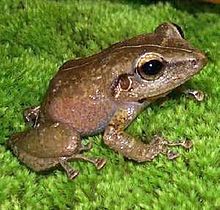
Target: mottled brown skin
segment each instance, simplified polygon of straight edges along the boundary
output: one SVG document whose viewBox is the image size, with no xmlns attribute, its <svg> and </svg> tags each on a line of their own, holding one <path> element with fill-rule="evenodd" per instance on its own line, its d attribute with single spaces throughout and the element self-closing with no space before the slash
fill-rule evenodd
<svg viewBox="0 0 220 210">
<path fill-rule="evenodd" d="M 58 72 L 51 81 L 44 100 L 40 107 L 30 109 L 25 111 L 25 117 L 27 122 L 31 123 L 33 128 L 23 133 L 14 135 L 9 141 L 9 145 L 20 160 L 37 172 L 49 169 L 60 164 L 66 170 L 70 178 L 74 178 L 79 173 L 71 169 L 67 164 L 68 160 L 79 159 L 88 160 L 100 168 L 105 164 L 104 159 L 98 158 L 93 159 L 85 157 L 79 153 L 85 149 L 81 143 L 81 137 L 104 132 L 104 143 L 114 150 L 120 153 L 129 159 L 139 162 L 150 161 L 160 153 L 165 154 L 171 159 L 178 156 L 167 148 L 171 146 L 182 146 L 186 148 L 192 147 L 190 141 L 171 143 L 159 136 L 155 136 L 150 144 L 145 144 L 124 132 L 125 129 L 145 107 L 159 98 L 166 96 L 168 93 L 188 80 L 202 69 L 206 62 L 206 58 L 204 54 L 190 45 L 182 36 L 182 32 L 176 25 L 169 23 L 164 23 L 157 28 L 154 33 L 141 35 L 125 41 L 117 43 L 97 54 L 86 58 L 68 61 L 61 66 Z M 153 68 L 153 72 L 149 72 L 149 68 Z"/>
</svg>

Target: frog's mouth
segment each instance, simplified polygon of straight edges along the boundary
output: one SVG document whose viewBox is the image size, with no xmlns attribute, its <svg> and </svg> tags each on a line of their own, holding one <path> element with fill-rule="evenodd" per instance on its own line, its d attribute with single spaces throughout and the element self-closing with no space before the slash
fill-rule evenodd
<svg viewBox="0 0 220 210">
<path fill-rule="evenodd" d="M 153 102 L 159 99 L 160 98 L 166 97 L 167 95 L 173 91 L 174 90 L 170 90 L 164 93 L 162 93 L 158 95 L 150 97 L 146 97 L 138 100 L 138 103 L 143 103 L 147 101 L 149 102 Z"/>
</svg>

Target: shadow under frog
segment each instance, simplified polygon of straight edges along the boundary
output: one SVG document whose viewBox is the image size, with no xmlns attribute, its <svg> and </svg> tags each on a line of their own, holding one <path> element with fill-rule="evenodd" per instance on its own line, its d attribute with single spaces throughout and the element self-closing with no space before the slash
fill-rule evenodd
<svg viewBox="0 0 220 210">
<path fill-rule="evenodd" d="M 169 159 L 175 158 L 179 155 L 168 149 L 173 146 L 181 146 L 188 149 L 192 146 L 191 141 L 174 142 L 170 142 L 159 136 L 154 136 L 152 140 L 148 145 L 127 134 L 124 130 L 146 106 L 158 99 L 167 95 L 171 91 L 184 83 L 201 70 L 206 63 L 206 58 L 204 54 L 190 45 L 183 37 L 182 31 L 177 25 L 169 23 L 163 23 L 155 29 L 153 33 L 141 35 L 115 44 L 99 53 L 89 57 L 85 58 L 68 61 L 61 66 L 58 72 L 51 81 L 45 97 L 40 107 L 26 109 L 25 116 L 26 121 L 32 124 L 33 127 L 24 132 L 15 134 L 9 139 L 8 144 L 12 151 L 18 158 L 22 162 L 35 171 L 44 171 L 52 168 L 56 166 L 62 166 L 67 173 L 68 177 L 72 179 L 78 175 L 78 172 L 71 167 L 68 162 L 72 160 L 82 160 L 90 162 L 100 169 L 104 166 L 106 162 L 104 158 L 83 156 L 82 152 L 91 148 L 90 146 L 83 146 L 81 140 L 82 137 L 104 132 L 103 138 L 105 144 L 117 152 L 129 159 L 139 162 L 151 161 L 159 154 L 166 154 Z M 188 93 L 193 94 L 195 98 L 199 100 L 198 92 L 189 91 Z"/>
</svg>

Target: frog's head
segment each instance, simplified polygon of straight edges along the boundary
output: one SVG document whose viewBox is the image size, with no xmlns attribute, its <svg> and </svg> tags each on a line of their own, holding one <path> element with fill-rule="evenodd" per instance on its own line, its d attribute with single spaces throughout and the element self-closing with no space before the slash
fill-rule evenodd
<svg viewBox="0 0 220 210">
<path fill-rule="evenodd" d="M 154 33 L 147 37 L 139 36 L 138 40 L 135 44 L 135 57 L 130 65 L 131 66 L 128 72 L 121 74 L 117 79 L 113 86 L 114 96 L 119 99 L 125 99 L 131 101 L 136 101 L 153 100 L 165 95 L 188 80 L 194 75 L 200 71 L 207 61 L 205 55 L 199 50 L 194 48 L 184 39 L 182 30 L 179 26 L 169 23 L 165 23 L 156 28 Z M 129 47 L 132 49 L 134 48 L 134 39 Z M 127 47 L 129 44 L 129 40 L 128 42 Z"/>
</svg>

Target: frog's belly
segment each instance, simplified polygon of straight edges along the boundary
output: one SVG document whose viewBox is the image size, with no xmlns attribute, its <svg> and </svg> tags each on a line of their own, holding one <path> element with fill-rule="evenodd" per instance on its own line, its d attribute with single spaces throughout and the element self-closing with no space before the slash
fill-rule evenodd
<svg viewBox="0 0 220 210">
<path fill-rule="evenodd" d="M 115 104 L 108 100 L 109 99 L 95 101 L 90 99 L 81 99 L 79 102 L 72 98 L 54 98 L 50 103 L 50 104 L 47 108 L 47 114 L 49 118 L 58 122 L 66 123 L 77 130 L 82 136 L 94 134 L 98 133 L 103 131 L 112 117 L 115 112 L 116 108 Z"/>
</svg>

